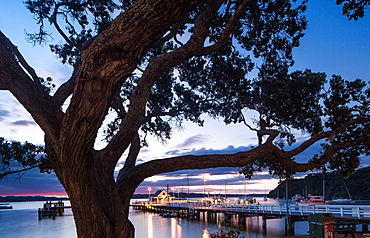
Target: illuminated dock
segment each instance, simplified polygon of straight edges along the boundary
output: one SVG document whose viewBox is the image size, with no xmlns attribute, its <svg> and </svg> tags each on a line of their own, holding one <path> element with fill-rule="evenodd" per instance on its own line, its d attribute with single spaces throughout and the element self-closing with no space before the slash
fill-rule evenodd
<svg viewBox="0 0 370 238">
<path fill-rule="evenodd" d="M 215 204 L 211 204 L 195 202 L 180 202 L 158 203 L 145 203 L 139 203 L 130 205 L 135 209 L 154 212 L 162 214 L 171 214 L 171 216 L 179 216 L 190 217 L 198 219 L 202 219 L 213 220 L 221 214 L 226 223 L 230 220 L 232 216 L 238 220 L 241 224 L 245 223 L 245 218 L 257 216 L 262 217 L 262 226 L 265 230 L 267 224 L 266 220 L 269 219 L 286 218 L 287 222 L 285 227 L 290 234 L 294 233 L 294 223 L 298 221 L 306 221 L 309 215 L 313 214 L 332 213 L 336 222 L 343 222 L 362 225 L 362 230 L 357 232 L 364 233 L 369 233 L 368 226 L 370 223 L 370 206 L 362 205 L 357 206 L 341 205 L 318 205 L 276 204 L 249 204 L 251 205 L 225 203 Z"/>
</svg>

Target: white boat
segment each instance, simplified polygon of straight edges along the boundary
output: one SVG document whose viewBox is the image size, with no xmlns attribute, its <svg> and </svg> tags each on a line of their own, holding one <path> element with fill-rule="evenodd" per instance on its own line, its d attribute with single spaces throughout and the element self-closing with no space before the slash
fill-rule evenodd
<svg viewBox="0 0 370 238">
<path fill-rule="evenodd" d="M 12 205 L 7 203 L 0 203 L 0 209 L 13 209 Z"/>
<path fill-rule="evenodd" d="M 301 194 L 295 194 L 292 198 L 293 201 L 295 202 L 299 202 L 305 199 L 304 198 L 304 197 L 301 196 Z"/>
<path fill-rule="evenodd" d="M 344 198 L 337 198 L 333 197 L 333 199 L 327 202 L 328 204 L 341 205 L 346 205 L 353 204 L 356 202 L 354 201 L 353 200 L 349 198 L 350 199 Z"/>
<path fill-rule="evenodd" d="M 334 198 L 330 201 L 337 202 L 351 202 L 352 200 L 353 199 L 341 198 Z"/>
</svg>

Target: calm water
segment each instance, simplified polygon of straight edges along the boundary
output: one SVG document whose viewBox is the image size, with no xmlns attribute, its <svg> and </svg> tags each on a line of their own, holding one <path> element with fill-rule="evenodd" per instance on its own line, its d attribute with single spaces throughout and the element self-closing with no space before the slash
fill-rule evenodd
<svg viewBox="0 0 370 238">
<path fill-rule="evenodd" d="M 38 221 L 37 209 L 43 206 L 43 202 L 15 202 L 11 203 L 14 209 L 10 210 L 0 210 L 0 238 L 36 237 L 41 238 L 75 238 L 76 234 L 73 216 L 71 209 L 66 209 L 63 216 L 57 216 L 55 220 L 50 218 L 46 218 Z M 189 220 L 185 218 L 163 218 L 157 214 L 132 210 L 130 215 L 130 219 L 136 227 L 136 238 L 209 238 L 209 234 L 218 231 L 223 224 L 217 224 L 200 220 Z M 263 234 L 261 219 L 255 218 L 248 218 L 246 221 L 246 231 L 242 233 L 245 237 L 258 238 L 284 237 L 284 219 L 277 219 L 267 220 L 267 233 Z M 307 235 L 308 226 L 306 222 L 297 222 L 295 235 Z M 64 205 L 70 205 L 66 201 Z"/>
</svg>

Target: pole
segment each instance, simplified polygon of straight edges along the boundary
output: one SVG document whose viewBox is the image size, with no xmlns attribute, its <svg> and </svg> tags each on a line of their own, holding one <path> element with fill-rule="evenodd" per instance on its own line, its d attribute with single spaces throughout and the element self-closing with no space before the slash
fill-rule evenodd
<svg viewBox="0 0 370 238">
<path fill-rule="evenodd" d="M 224 187 L 225 203 L 227 198 L 227 197 L 226 193 L 227 195 L 226 183 L 226 179 L 224 182 L 225 189 Z"/>
<path fill-rule="evenodd" d="M 206 180 L 203 176 L 204 186 L 204 197 L 206 197 L 206 188 L 205 190 L 206 184 Z"/>
<path fill-rule="evenodd" d="M 326 199 L 325 198 L 325 191 L 326 193 L 325 188 L 325 167 L 323 167 L 323 176 L 322 174 L 323 178 L 323 182 L 322 180 L 323 184 L 322 187 L 323 185 L 323 197 L 324 203 Z"/>
<path fill-rule="evenodd" d="M 286 235 L 287 237 L 289 234 L 289 228 L 290 230 L 289 221 L 289 209 L 288 192 L 288 179 L 287 177 L 285 181 L 286 185 L 285 187 L 286 207 L 286 217 L 285 224 L 286 222 L 285 226 L 286 225 L 285 229 Z"/>
<path fill-rule="evenodd" d="M 352 200 L 352 198 L 348 188 L 343 177 L 341 175 L 342 180 L 346 190 L 348 197 L 348 198 Z"/>
<path fill-rule="evenodd" d="M 187 175 L 188 191 L 188 200 L 190 200 L 190 187 L 189 180 L 189 176 Z"/>
<path fill-rule="evenodd" d="M 246 180 L 244 175 L 244 201 L 246 201 Z"/>
<path fill-rule="evenodd" d="M 150 195 L 151 187 L 148 187 L 148 200 L 150 203 Z"/>
</svg>

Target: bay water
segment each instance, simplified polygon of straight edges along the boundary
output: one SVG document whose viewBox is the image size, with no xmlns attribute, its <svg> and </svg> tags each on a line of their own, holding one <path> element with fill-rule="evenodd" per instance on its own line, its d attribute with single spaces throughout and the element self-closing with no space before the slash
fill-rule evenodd
<svg viewBox="0 0 370 238">
<path fill-rule="evenodd" d="M 13 209 L 9 210 L 0 210 L 0 238 L 17 238 L 21 237 L 30 238 L 73 238 L 77 237 L 75 227 L 73 216 L 71 209 L 65 209 L 63 216 L 58 216 L 54 219 L 50 218 L 44 218 L 38 221 L 38 208 L 43 207 L 44 201 L 39 201 L 35 202 L 12 202 Z M 201 219 L 173 218 L 164 218 L 155 213 L 146 212 L 130 209 L 130 219 L 135 227 L 135 238 L 209 238 L 211 234 L 221 229 L 228 230 L 221 222 L 208 222 Z M 244 230 L 241 235 L 245 237 L 260 238 L 285 237 L 284 219 L 271 219 L 267 220 L 267 230 L 264 234 L 262 227 L 262 222 L 261 218 L 256 217 L 246 218 Z M 295 235 L 307 235 L 308 230 L 308 226 L 307 222 L 296 222 L 295 227 Z M 267 202 L 278 203 L 274 199 Z M 69 206 L 69 201 L 64 201 L 66 206 Z"/>
</svg>

